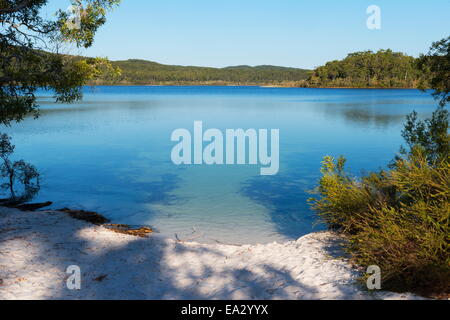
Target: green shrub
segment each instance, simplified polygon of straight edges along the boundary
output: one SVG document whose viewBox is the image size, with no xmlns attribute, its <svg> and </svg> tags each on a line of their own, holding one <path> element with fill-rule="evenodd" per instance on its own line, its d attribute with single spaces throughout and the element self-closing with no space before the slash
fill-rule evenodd
<svg viewBox="0 0 450 320">
<path fill-rule="evenodd" d="M 408 291 L 429 295 L 450 295 L 450 168 L 448 122 L 448 111 L 441 106 L 436 110 L 431 120 L 419 121 L 414 113 L 409 116 L 403 135 L 410 149 L 402 149 L 401 155 L 391 165 L 389 170 L 372 173 L 360 178 L 355 178 L 345 173 L 345 158 L 325 157 L 322 169 L 322 177 L 317 189 L 318 199 L 311 199 L 312 207 L 330 228 L 340 232 L 348 238 L 346 248 L 352 256 L 353 262 L 361 267 L 376 265 L 381 268 L 383 289 L 403 292 Z"/>
<path fill-rule="evenodd" d="M 417 151 L 413 156 L 397 161 L 396 168 L 389 171 L 371 174 L 359 180 L 350 178 L 343 173 L 343 159 L 335 160 L 329 156 L 324 160 L 323 174 L 318 191 L 322 198 L 313 201 L 312 206 L 332 229 L 342 232 L 348 238 L 347 249 L 352 255 L 354 263 L 360 266 L 378 265 L 381 269 L 383 289 L 398 291 L 411 291 L 429 295 L 450 293 L 449 223 L 450 207 L 450 165 L 448 161 L 444 161 L 435 166 L 430 166 L 422 152 Z"/>
</svg>

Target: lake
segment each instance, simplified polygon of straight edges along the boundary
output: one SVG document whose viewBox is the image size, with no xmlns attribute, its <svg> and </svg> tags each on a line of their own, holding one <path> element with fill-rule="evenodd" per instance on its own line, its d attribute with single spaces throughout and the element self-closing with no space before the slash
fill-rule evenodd
<svg viewBox="0 0 450 320">
<path fill-rule="evenodd" d="M 386 166 L 393 158 L 402 143 L 401 130 L 406 115 L 415 109 L 422 117 L 430 116 L 436 105 L 430 94 L 415 90 L 374 90 L 237 87 L 85 87 L 83 101 L 68 105 L 53 103 L 50 93 L 40 92 L 41 117 L 37 120 L 29 119 L 1 130 L 11 135 L 16 146 L 15 158 L 22 158 L 38 167 L 42 175 L 42 188 L 35 201 L 54 201 L 53 208 L 67 207 L 99 212 L 117 223 L 153 226 L 161 235 L 202 242 L 247 243 L 264 243 L 293 239 L 324 228 L 307 206 L 308 193 L 316 184 L 319 178 L 322 158 L 326 155 L 338 156 L 343 154 L 348 160 L 348 167 L 355 175 Z M 192 130 L 195 120 L 203 121 L 205 128 L 232 129 L 280 129 L 280 171 L 275 176 L 260 176 L 260 165 L 222 166 L 175 166 L 171 160 L 171 151 L 175 144 L 170 138 L 174 129 L 183 128 Z"/>
</svg>

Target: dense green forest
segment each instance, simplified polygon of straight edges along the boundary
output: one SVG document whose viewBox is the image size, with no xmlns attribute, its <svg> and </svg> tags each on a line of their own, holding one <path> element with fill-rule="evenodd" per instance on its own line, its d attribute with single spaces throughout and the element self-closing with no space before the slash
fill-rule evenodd
<svg viewBox="0 0 450 320">
<path fill-rule="evenodd" d="M 371 51 L 358 52 L 349 54 L 345 59 L 338 61 L 332 61 L 316 69 L 307 80 L 306 86 L 313 87 L 355 87 L 404 88 L 415 88 L 426 85 L 426 77 L 424 72 L 420 70 L 419 59 L 397 52 L 390 50 L 381 50 L 375 53 Z"/>
<path fill-rule="evenodd" d="M 225 84 L 286 86 L 303 87 L 340 87 L 363 88 L 415 88 L 428 86 L 426 72 L 420 69 L 419 59 L 391 50 L 381 50 L 377 52 L 368 51 L 352 53 L 342 60 L 331 61 L 313 71 L 302 69 L 266 65 L 253 67 L 249 66 L 239 66 L 220 68 L 167 65 L 149 61 L 135 59 L 123 61 L 113 61 L 112 65 L 122 71 L 120 75 L 102 77 L 92 84 L 154 85 L 187 85 L 191 84 L 218 85 Z"/>
<path fill-rule="evenodd" d="M 134 60 L 118 61 L 111 62 L 114 67 L 118 67 L 121 71 L 121 75 L 113 78 L 102 78 L 96 83 L 109 84 L 213 84 L 265 84 L 298 86 L 300 82 L 306 80 L 309 75 L 309 70 L 271 66 L 240 66 L 221 68 L 166 65 L 149 61 L 132 59 Z"/>
</svg>

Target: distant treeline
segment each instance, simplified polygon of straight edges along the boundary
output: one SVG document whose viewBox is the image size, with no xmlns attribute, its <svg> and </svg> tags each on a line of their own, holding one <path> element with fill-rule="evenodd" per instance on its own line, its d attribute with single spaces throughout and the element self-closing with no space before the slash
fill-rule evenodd
<svg viewBox="0 0 450 320">
<path fill-rule="evenodd" d="M 331 61 L 313 71 L 303 69 L 272 66 L 240 66 L 221 68 L 166 65 L 144 60 L 137 60 L 115 61 L 111 62 L 113 66 L 121 70 L 120 75 L 112 77 L 103 76 L 92 84 L 153 85 L 265 85 L 300 87 L 337 87 L 360 88 L 415 88 L 428 86 L 426 73 L 420 69 L 420 59 L 390 50 L 381 50 L 377 52 L 368 51 L 352 53 L 342 60 Z"/>
<path fill-rule="evenodd" d="M 121 75 L 113 78 L 102 78 L 96 83 L 111 84 L 139 84 L 143 85 L 160 84 L 266 84 L 298 86 L 300 82 L 307 79 L 310 71 L 301 69 L 271 66 L 240 66 L 221 68 L 165 65 L 149 61 L 141 60 L 128 60 L 126 61 L 116 61 L 112 62 L 113 66 L 118 67 L 121 71 Z"/>
<path fill-rule="evenodd" d="M 305 84 L 309 87 L 331 87 L 376 88 L 415 88 L 426 85 L 426 75 L 420 68 L 419 59 L 397 52 L 390 50 L 381 50 L 375 53 L 371 51 L 358 52 L 349 54 L 345 59 L 338 61 L 331 61 L 313 71 Z"/>
</svg>

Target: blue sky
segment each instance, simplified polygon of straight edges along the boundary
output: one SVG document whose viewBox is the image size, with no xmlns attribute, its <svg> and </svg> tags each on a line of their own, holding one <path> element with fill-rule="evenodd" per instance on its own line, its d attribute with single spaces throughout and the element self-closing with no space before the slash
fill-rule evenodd
<svg viewBox="0 0 450 320">
<path fill-rule="evenodd" d="M 324 0 L 228 0 L 224 1 L 214 0 L 166 0 L 162 1 L 122 0 L 122 4 L 108 16 L 108 21 L 98 33 L 93 47 L 87 50 L 74 50 L 78 53 L 91 56 L 106 56 L 113 60 L 136 58 L 150 60 L 168 64 L 223 67 L 233 65 L 257 65 L 266 64 L 307 68 L 313 68 L 331 60 L 344 58 L 347 53 L 369 49 L 374 50 L 389 48 L 416 56 L 427 51 L 432 42 L 450 35 L 450 0 L 421 1 L 413 0 L 344 0 L 340 1 Z M 379 5 L 382 15 L 382 30 L 369 30 L 366 26 L 367 15 L 366 10 L 369 5 Z M 50 0 L 48 9 L 65 8 L 70 4 L 68 0 Z"/>
</svg>

